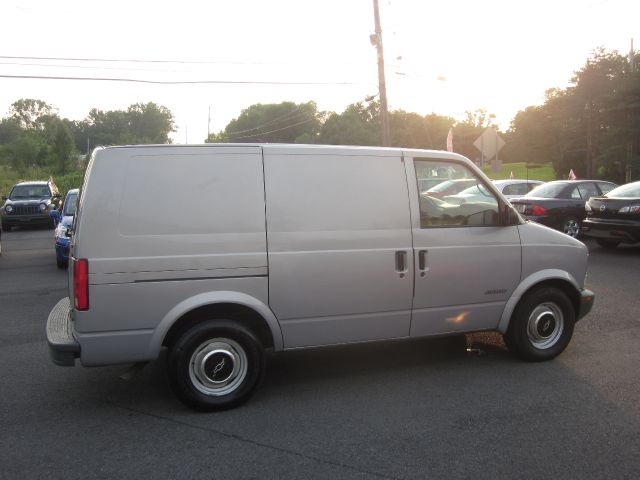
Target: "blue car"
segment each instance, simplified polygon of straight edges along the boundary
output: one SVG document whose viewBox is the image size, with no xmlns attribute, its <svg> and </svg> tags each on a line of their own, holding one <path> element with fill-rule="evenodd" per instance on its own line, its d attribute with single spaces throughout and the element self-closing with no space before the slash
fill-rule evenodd
<svg viewBox="0 0 640 480">
<path fill-rule="evenodd" d="M 58 268 L 67 268 L 68 264 L 70 236 L 69 231 L 72 225 L 76 209 L 79 189 L 73 189 L 68 191 L 61 210 L 55 210 L 50 213 L 55 222 L 56 226 L 54 234 L 56 258 Z"/>
</svg>

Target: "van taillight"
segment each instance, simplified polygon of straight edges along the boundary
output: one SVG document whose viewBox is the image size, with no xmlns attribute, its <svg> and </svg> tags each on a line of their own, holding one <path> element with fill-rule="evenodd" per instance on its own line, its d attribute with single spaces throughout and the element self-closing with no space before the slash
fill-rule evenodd
<svg viewBox="0 0 640 480">
<path fill-rule="evenodd" d="M 81 311 L 85 311 L 89 309 L 88 274 L 88 259 L 73 259 L 74 289 L 74 309 Z"/>
</svg>

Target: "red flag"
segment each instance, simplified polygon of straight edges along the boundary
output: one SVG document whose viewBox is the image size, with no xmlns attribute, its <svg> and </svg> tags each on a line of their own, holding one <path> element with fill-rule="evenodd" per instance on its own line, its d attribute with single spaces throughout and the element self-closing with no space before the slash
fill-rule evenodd
<svg viewBox="0 0 640 480">
<path fill-rule="evenodd" d="M 453 152 L 453 135 L 452 126 L 449 130 L 447 137 L 446 143 L 448 152 Z"/>
<path fill-rule="evenodd" d="M 576 180 L 577 177 L 576 176 L 573 170 L 574 169 L 570 169 L 570 170 L 568 178 L 570 180 Z"/>
</svg>

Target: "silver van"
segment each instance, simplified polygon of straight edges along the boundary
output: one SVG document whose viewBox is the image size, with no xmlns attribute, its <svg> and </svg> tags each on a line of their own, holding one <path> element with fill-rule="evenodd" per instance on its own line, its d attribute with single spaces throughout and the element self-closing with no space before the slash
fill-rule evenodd
<svg viewBox="0 0 640 480">
<path fill-rule="evenodd" d="M 576 322 L 590 311 L 595 294 L 584 288 L 588 253 L 584 244 L 564 234 L 523 220 L 481 171 L 461 155 L 437 151 L 359 147 L 218 144 L 197 146 L 144 146 L 101 148 L 93 152 L 82 187 L 71 241 L 68 298 L 61 299 L 48 316 L 47 334 L 51 355 L 55 364 L 94 366 L 146 362 L 157 359 L 162 348 L 166 348 L 171 388 L 184 403 L 197 409 L 212 410 L 236 406 L 248 398 L 264 372 L 266 352 L 391 339 L 410 338 L 490 330 L 501 332 L 510 350 L 526 361 L 550 360 L 562 352 L 569 342 Z M 418 179 L 437 176 L 445 171 L 448 178 L 472 178 L 487 194 L 458 206 L 419 191 Z"/>
</svg>

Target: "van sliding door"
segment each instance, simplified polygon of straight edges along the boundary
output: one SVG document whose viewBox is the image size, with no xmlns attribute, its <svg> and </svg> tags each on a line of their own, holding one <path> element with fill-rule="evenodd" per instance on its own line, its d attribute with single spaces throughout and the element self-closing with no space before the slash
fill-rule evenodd
<svg viewBox="0 0 640 480">
<path fill-rule="evenodd" d="M 269 304 L 280 322 L 286 348 L 331 344 L 408 336 L 413 288 L 413 266 L 411 232 L 406 176 L 401 156 L 396 153 L 360 150 L 323 149 L 298 151 L 294 148 L 265 147 L 264 152 L 269 278 Z"/>
</svg>

